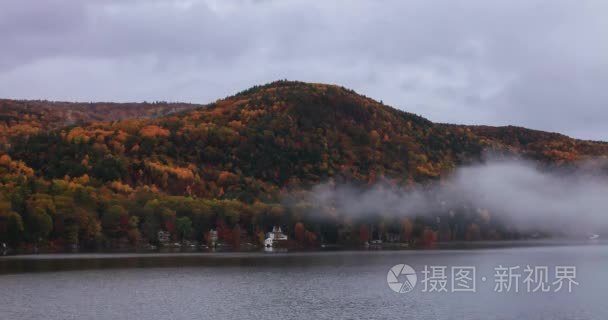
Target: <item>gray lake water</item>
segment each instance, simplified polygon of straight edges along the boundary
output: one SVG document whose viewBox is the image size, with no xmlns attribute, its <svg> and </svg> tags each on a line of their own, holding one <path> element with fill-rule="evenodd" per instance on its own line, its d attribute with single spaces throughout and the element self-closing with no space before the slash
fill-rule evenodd
<svg viewBox="0 0 608 320">
<path fill-rule="evenodd" d="M 117 254 L 91 254 L 0 257 L 0 319 L 297 319 L 608 319 L 608 245 L 594 245 L 491 248 L 468 250 L 354 251 L 291 253 Z M 495 267 L 501 266 L 520 266 L 519 272 L 527 266 L 548 266 L 548 280 L 554 280 L 554 266 L 576 266 L 576 283 L 569 294 L 565 285 L 559 292 L 527 292 L 523 272 L 519 282 L 519 292 L 495 292 Z M 408 264 L 416 270 L 418 283 L 410 293 L 396 293 L 387 286 L 387 273 L 395 264 Z M 476 292 L 451 292 L 451 266 L 474 266 L 476 271 Z M 424 292 L 422 269 L 426 266 L 447 266 L 447 292 Z"/>
</svg>

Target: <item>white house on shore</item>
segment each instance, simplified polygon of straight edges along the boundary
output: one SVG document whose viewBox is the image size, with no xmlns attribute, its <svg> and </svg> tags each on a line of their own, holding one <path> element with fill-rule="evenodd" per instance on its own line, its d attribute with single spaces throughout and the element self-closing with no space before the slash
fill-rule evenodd
<svg viewBox="0 0 608 320">
<path fill-rule="evenodd" d="M 170 240 L 170 232 L 161 230 L 159 230 L 157 236 L 158 234 L 158 239 L 159 243 L 164 244 L 168 243 Z"/>
<path fill-rule="evenodd" d="M 264 244 L 265 247 L 271 247 L 275 246 L 282 241 L 284 241 L 288 240 L 288 239 L 287 235 L 283 234 L 283 233 L 280 227 L 274 226 L 272 232 L 268 232 L 265 239 Z"/>
<path fill-rule="evenodd" d="M 213 246 L 211 247 L 216 247 L 218 242 L 218 234 L 217 230 L 211 229 L 209 232 L 209 245 Z"/>
</svg>

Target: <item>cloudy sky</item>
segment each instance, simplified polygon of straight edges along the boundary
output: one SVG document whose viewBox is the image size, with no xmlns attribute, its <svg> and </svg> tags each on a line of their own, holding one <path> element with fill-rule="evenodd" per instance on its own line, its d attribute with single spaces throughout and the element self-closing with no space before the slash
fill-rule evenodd
<svg viewBox="0 0 608 320">
<path fill-rule="evenodd" d="M 257 84 L 283 79 L 340 84 L 395 107 L 422 115 L 434 121 L 498 125 L 511 124 L 565 133 L 575 137 L 608 141 L 608 1 L 562 0 L 456 1 L 404 1 L 284 1 L 260 0 L 256 1 L 134 0 L 1 0 L 0 8 L 0 97 L 38 99 L 90 101 L 144 101 L 163 100 L 207 103 Z"/>
</svg>

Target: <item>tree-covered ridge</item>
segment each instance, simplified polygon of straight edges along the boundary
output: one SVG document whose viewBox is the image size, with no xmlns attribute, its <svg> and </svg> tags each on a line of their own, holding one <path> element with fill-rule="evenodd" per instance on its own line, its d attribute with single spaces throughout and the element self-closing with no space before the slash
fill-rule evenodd
<svg viewBox="0 0 608 320">
<path fill-rule="evenodd" d="M 279 81 L 255 87 L 205 106 L 161 104 L 133 105 L 138 111 L 125 110 L 118 119 L 102 106 L 91 109 L 74 104 L 57 109 L 43 106 L 15 110 L 10 106 L 17 102 L 5 101 L 0 104 L 0 114 L 5 115 L 5 129 L 28 124 L 36 130 L 4 135 L 6 151 L 0 157 L 0 240 L 16 243 L 63 243 L 94 245 L 155 240 L 157 230 L 169 231 L 174 239 L 204 240 L 210 229 L 218 229 L 221 240 L 236 245 L 242 241 L 257 243 L 264 232 L 279 224 L 302 245 L 323 242 L 361 242 L 371 238 L 387 238 L 427 243 L 443 231 L 442 239 L 505 238 L 514 233 L 488 219 L 489 213 L 481 208 L 460 212 L 453 228 L 441 231 L 423 217 L 415 219 L 377 215 L 370 219 L 354 220 L 330 207 L 323 208 L 304 200 L 307 189 L 327 181 L 365 187 L 380 182 L 402 188 L 444 178 L 459 165 L 480 161 L 487 150 L 498 155 L 531 158 L 552 165 L 565 165 L 594 156 L 606 156 L 606 144 L 571 139 L 566 136 L 513 127 L 499 128 L 436 124 L 422 117 L 398 110 L 339 86 L 286 81 Z M 64 121 L 67 113 L 83 114 L 80 121 Z M 124 105 L 115 105 L 116 109 L 129 109 Z M 61 108 L 65 113 L 53 113 Z"/>
<path fill-rule="evenodd" d="M 379 177 L 391 178 L 399 185 L 439 176 L 461 162 L 478 157 L 483 147 L 475 136 L 464 131 L 438 127 L 424 118 L 394 109 L 345 89 L 334 86 L 287 82 L 251 89 L 248 94 L 239 94 L 201 108 L 154 119 L 134 119 L 116 122 L 67 127 L 60 130 L 46 132 L 23 139 L 11 149 L 11 157 L 24 160 L 47 179 L 86 175 L 102 181 L 120 181 L 131 186 L 152 185 L 172 194 L 189 195 L 210 198 L 239 198 L 250 202 L 254 199 L 265 200 L 276 195 L 277 190 L 286 187 L 305 188 L 332 177 L 371 185 Z"/>
<path fill-rule="evenodd" d="M 487 140 L 493 144 L 500 144 L 503 148 L 507 148 L 515 153 L 519 153 L 528 158 L 542 161 L 554 164 L 565 164 L 577 161 L 584 161 L 592 158 L 605 157 L 608 155 L 608 143 L 600 141 L 590 141 L 571 138 L 562 134 L 542 131 L 513 126 L 494 127 L 490 126 L 453 126 L 465 128 L 469 130 L 482 139 Z"/>
<path fill-rule="evenodd" d="M 200 106 L 186 103 L 169 103 L 165 102 L 143 103 L 84 103 L 60 102 L 41 100 L 18 100 L 0 99 L 0 148 L 4 148 L 10 137 L 30 135 L 49 130 L 59 129 L 68 125 L 121 120 L 131 118 L 153 118 L 176 112 L 194 108 Z"/>
</svg>

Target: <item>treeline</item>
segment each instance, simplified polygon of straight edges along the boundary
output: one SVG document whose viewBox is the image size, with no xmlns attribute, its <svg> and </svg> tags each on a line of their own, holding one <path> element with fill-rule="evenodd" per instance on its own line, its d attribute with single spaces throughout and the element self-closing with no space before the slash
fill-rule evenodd
<svg viewBox="0 0 608 320">
<path fill-rule="evenodd" d="M 21 162 L 11 160 L 6 154 L 0 157 L 0 240 L 14 245 L 25 244 L 79 245 L 85 247 L 110 247 L 128 244 L 134 245 L 141 241 L 156 243 L 158 230 L 168 231 L 173 241 L 190 240 L 204 242 L 206 234 L 211 228 L 217 230 L 221 241 L 237 245 L 242 238 L 257 243 L 273 225 L 295 225 L 292 215 L 286 214 L 286 208 L 279 204 L 266 204 L 259 202 L 248 204 L 235 200 L 219 200 L 167 195 L 160 192 L 154 187 L 147 186 L 134 189 L 117 181 L 106 183 L 84 176 L 73 178 L 46 180 L 34 177 L 31 170 Z"/>
<path fill-rule="evenodd" d="M 337 212 L 335 208 L 322 206 L 292 196 L 289 205 L 282 203 L 243 202 L 236 200 L 205 199 L 187 196 L 172 196 L 164 194 L 155 188 L 146 186 L 134 188 L 116 181 L 107 183 L 84 176 L 73 178 L 46 180 L 35 177 L 32 170 L 21 162 L 13 160 L 4 154 L 0 159 L 0 241 L 8 243 L 12 246 L 42 246 L 63 247 L 76 245 L 85 248 L 110 248 L 158 243 L 157 231 L 169 232 L 172 241 L 178 242 L 186 240 L 202 243 L 209 242 L 209 230 L 216 230 L 220 242 L 237 248 L 242 244 L 249 243 L 257 245 L 262 244 L 266 234 L 275 226 L 281 226 L 297 246 L 306 247 L 330 244 L 360 245 L 375 239 L 391 242 L 405 242 L 417 245 L 429 244 L 439 240 L 467 240 L 513 238 L 519 235 L 490 222 L 488 213 L 468 210 L 445 216 L 444 222 L 440 223 L 422 212 L 419 218 L 409 218 L 380 213 L 358 218 L 350 216 L 348 212 Z"/>
</svg>

